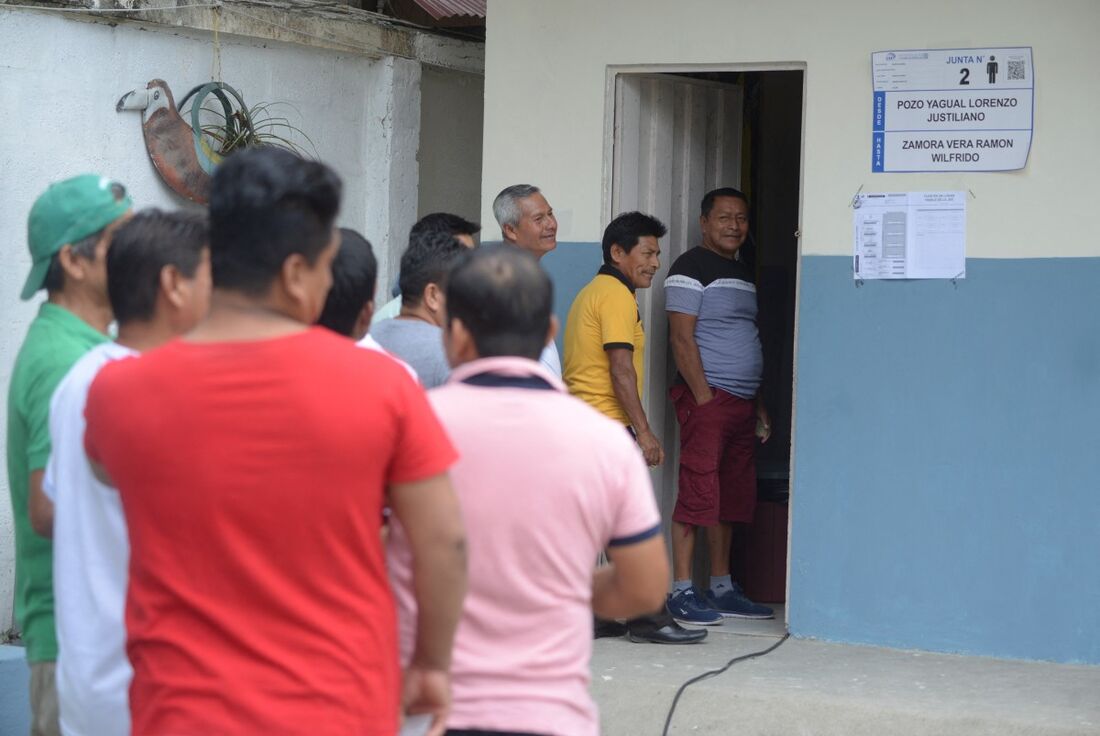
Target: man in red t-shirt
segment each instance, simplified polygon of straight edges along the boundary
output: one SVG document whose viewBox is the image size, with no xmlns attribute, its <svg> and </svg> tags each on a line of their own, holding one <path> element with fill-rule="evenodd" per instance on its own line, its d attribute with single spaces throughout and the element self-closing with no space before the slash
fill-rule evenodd
<svg viewBox="0 0 1100 736">
<path fill-rule="evenodd" d="M 397 363 L 312 324 L 323 306 L 339 239 L 333 227 L 341 186 L 332 170 L 275 148 L 239 152 L 220 166 L 213 178 L 210 203 L 211 259 L 214 287 L 209 317 L 183 339 L 104 369 L 90 388 L 85 445 L 100 474 L 120 491 L 132 548 L 126 612 L 128 654 L 134 669 L 131 699 L 133 734 L 395 734 L 402 702 L 393 599 L 387 582 L 379 531 L 382 507 L 388 503 L 413 542 L 419 609 L 416 651 L 404 675 L 404 711 L 434 715 L 433 733 L 441 733 L 449 705 L 449 667 L 453 636 L 465 587 L 464 531 L 446 472 L 457 456 L 419 387 Z"/>
</svg>

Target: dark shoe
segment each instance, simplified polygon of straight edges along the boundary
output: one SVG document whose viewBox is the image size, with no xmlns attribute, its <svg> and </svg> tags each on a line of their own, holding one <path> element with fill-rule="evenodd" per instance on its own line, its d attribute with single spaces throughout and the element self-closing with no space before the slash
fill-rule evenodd
<svg viewBox="0 0 1100 736">
<path fill-rule="evenodd" d="M 687 629 L 679 625 L 676 621 L 669 618 L 663 626 L 657 627 L 629 627 L 629 641 L 637 643 L 679 644 L 692 644 L 700 642 L 706 638 L 708 631 L 700 629 Z"/>
<path fill-rule="evenodd" d="M 702 596 L 698 594 L 692 586 L 681 592 L 669 596 L 666 606 L 676 621 L 690 625 L 714 626 L 722 624 L 723 616 L 711 607 Z"/>
<path fill-rule="evenodd" d="M 711 607 L 724 617 L 750 619 L 774 619 L 774 610 L 767 606 L 752 601 L 746 597 L 738 584 L 734 583 L 733 588 L 724 590 L 720 595 L 716 595 L 712 590 L 708 590 L 705 595 L 707 601 Z"/>
<path fill-rule="evenodd" d="M 594 624 L 594 639 L 614 637 L 620 637 L 626 634 L 628 630 L 626 625 L 613 620 L 607 620 L 595 619 Z"/>
</svg>

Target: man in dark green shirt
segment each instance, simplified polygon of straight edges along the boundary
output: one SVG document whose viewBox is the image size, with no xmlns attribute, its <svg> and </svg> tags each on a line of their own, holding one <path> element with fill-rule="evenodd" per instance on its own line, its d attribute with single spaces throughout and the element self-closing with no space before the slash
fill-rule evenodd
<svg viewBox="0 0 1100 736">
<path fill-rule="evenodd" d="M 45 288 L 48 298 L 31 324 L 15 362 L 8 394 L 7 464 L 16 540 L 15 617 L 21 628 L 31 672 L 32 736 L 60 734 L 54 668 L 58 653 L 54 624 L 52 570 L 52 504 L 41 488 L 44 471 L 50 451 L 48 417 L 51 394 L 72 365 L 89 349 L 108 339 L 106 332 L 112 317 L 106 289 L 106 253 L 113 230 L 127 218 L 132 204 L 123 186 L 102 176 L 87 174 L 53 184 L 34 202 L 28 220 L 28 242 L 33 265 L 20 296 L 26 301 Z"/>
</svg>

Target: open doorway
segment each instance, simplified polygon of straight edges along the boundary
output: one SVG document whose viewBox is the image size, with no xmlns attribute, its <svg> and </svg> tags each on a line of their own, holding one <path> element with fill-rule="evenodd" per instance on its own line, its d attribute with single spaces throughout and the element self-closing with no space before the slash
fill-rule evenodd
<svg viewBox="0 0 1100 736">
<path fill-rule="evenodd" d="M 772 418 L 773 434 L 768 443 L 757 446 L 758 507 L 754 523 L 735 530 L 731 571 L 751 599 L 770 604 L 785 604 L 786 592 L 790 477 L 792 465 L 793 377 L 798 266 L 804 72 L 801 67 L 762 69 L 653 67 L 610 68 L 608 82 L 608 126 L 605 158 L 604 223 L 621 212 L 638 209 L 660 218 L 669 228 L 654 289 L 639 292 L 639 306 L 647 334 L 645 397 L 647 415 L 666 449 L 666 463 L 653 474 L 667 534 L 676 495 L 678 459 L 678 426 L 666 394 L 677 373 L 668 345 L 668 330 L 663 289 L 659 288 L 673 260 L 700 243 L 699 204 L 706 191 L 728 185 L 744 191 L 750 200 L 750 237 L 738 255 L 756 272 L 759 321 L 765 364 L 762 392 Z M 708 575 L 704 543 L 696 543 L 696 576 Z"/>
</svg>

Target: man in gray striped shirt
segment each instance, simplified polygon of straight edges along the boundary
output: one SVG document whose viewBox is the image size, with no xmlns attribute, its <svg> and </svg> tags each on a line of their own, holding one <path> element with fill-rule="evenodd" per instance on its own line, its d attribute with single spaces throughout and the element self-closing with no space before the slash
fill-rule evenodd
<svg viewBox="0 0 1100 736">
<path fill-rule="evenodd" d="M 748 236 L 748 200 L 741 191 L 724 187 L 704 195 L 701 210 L 702 245 L 681 255 L 673 264 L 664 284 L 672 350 L 679 374 L 670 392 L 681 430 L 679 490 L 672 523 L 674 589 L 667 606 L 678 621 L 699 625 L 719 625 L 723 617 L 772 618 L 773 610 L 748 599 L 730 576 L 730 555 L 733 523 L 753 521 L 757 495 L 754 453 L 757 435 L 765 442 L 770 435 L 770 421 L 759 396 L 763 365 L 762 349 L 756 322 L 757 308 L 754 274 L 736 255 Z M 690 580 L 696 526 L 706 527 L 711 569 L 711 587 L 705 592 L 695 591 Z"/>
</svg>

